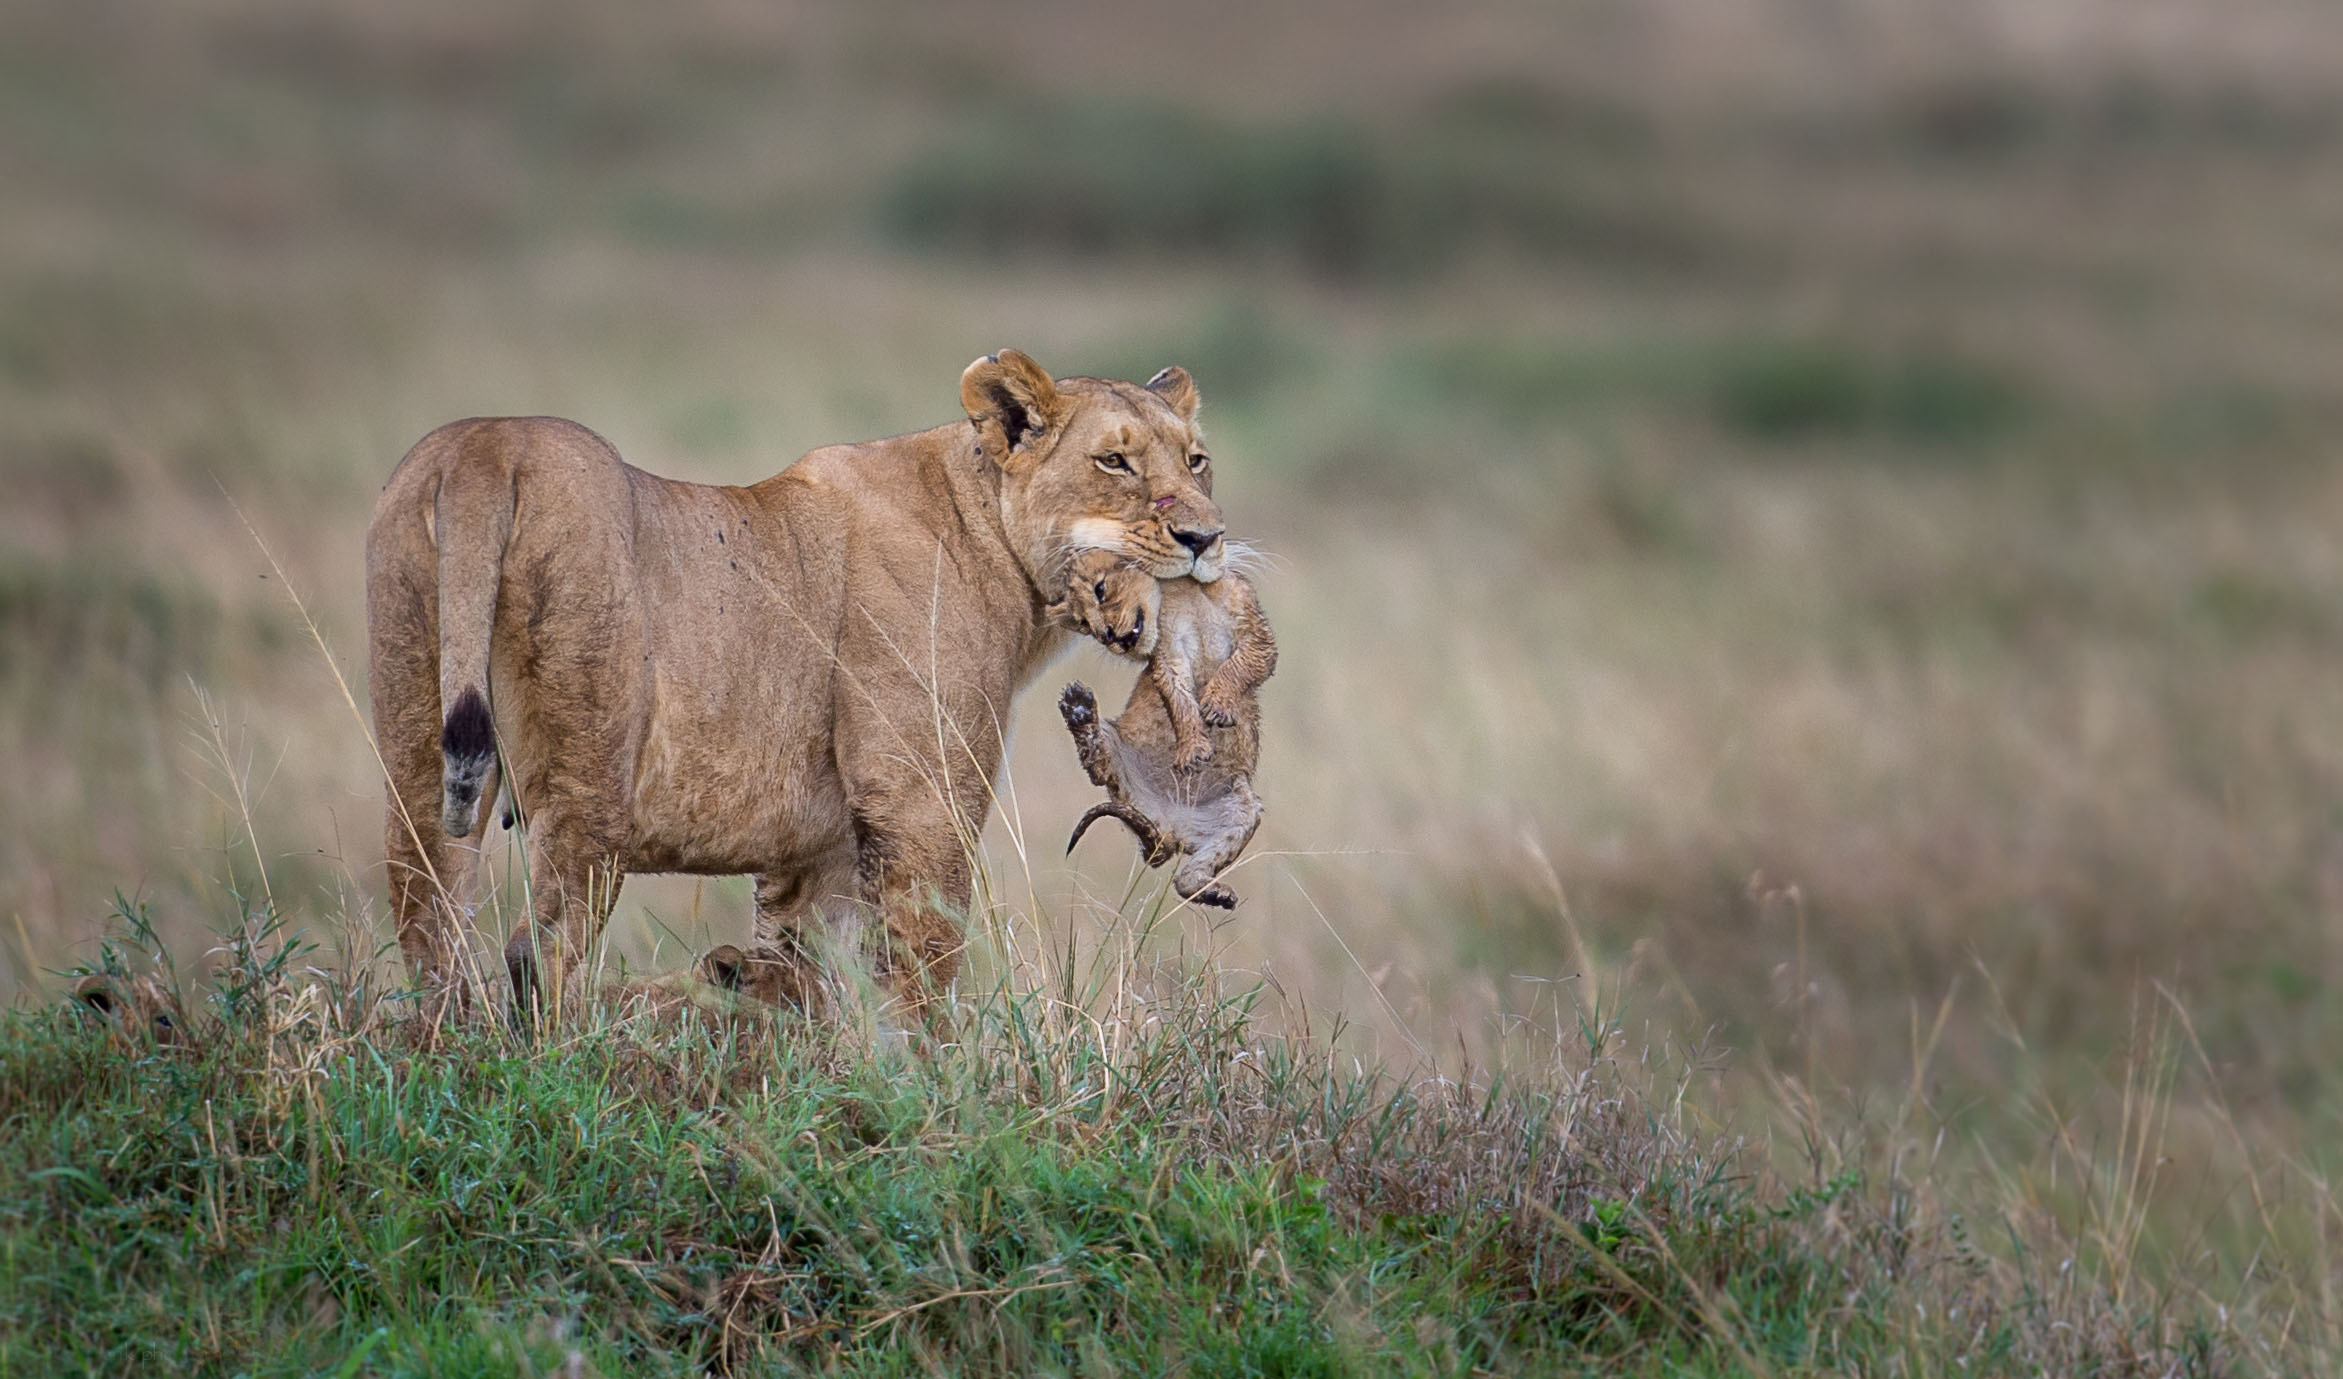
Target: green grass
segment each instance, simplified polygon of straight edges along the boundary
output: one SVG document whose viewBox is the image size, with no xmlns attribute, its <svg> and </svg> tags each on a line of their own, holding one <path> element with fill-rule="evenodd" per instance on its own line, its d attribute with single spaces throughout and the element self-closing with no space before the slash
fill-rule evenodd
<svg viewBox="0 0 2343 1379">
<path fill-rule="evenodd" d="M 2014 1287 L 1972 1246 L 1850 1170 L 1792 1188 L 1767 1180 L 1731 1138 L 1689 1134 L 1683 1088 L 1693 1065 L 1621 1047 L 1615 1021 L 1587 1012 L 1566 1047 L 1458 1082 L 1366 1067 L 1320 1038 L 1269 1036 L 1253 1017 L 1264 993 L 1128 947 L 1041 991 L 999 986 L 959 1005 L 957 1040 L 918 1052 L 838 1026 L 678 1012 L 626 995 L 524 1042 L 498 1021 L 431 1029 L 348 974 L 327 974 L 262 911 L 230 935 L 212 994 L 175 997 L 167 1035 L 65 1009 L 13 1012 L 0 1030 L 0 1374 L 1167 1373 L 1210 1375 L 1866 1372 L 1958 1353 L 1976 1374 L 2188 1360 L 2186 1328 L 2090 1294 L 2055 1299 Z M 124 952 L 109 946 L 98 970 L 127 973 Z"/>
</svg>

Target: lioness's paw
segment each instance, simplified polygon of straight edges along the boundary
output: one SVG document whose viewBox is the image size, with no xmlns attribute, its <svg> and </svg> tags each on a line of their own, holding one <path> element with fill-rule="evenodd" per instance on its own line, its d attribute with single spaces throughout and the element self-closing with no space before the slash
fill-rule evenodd
<svg viewBox="0 0 2343 1379">
<path fill-rule="evenodd" d="M 1227 909 L 1234 909 L 1239 902 L 1235 893 L 1221 883 L 1212 882 L 1186 898 L 1197 904 Z"/>
</svg>

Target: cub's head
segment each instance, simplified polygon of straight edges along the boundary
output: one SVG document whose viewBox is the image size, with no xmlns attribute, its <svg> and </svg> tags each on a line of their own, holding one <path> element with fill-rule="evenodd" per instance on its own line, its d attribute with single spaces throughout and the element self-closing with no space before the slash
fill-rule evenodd
<svg viewBox="0 0 2343 1379">
<path fill-rule="evenodd" d="M 1064 592 L 1050 607 L 1051 616 L 1094 637 L 1111 650 L 1142 659 L 1153 654 L 1160 630 L 1161 585 L 1154 576 L 1109 551 L 1078 551 L 1068 562 Z"/>
<path fill-rule="evenodd" d="M 1030 571 L 1045 589 L 1062 552 L 1088 550 L 1114 553 L 1159 579 L 1189 576 L 1206 583 L 1218 578 L 1224 566 L 1223 518 L 1212 498 L 1212 463 L 1195 422 L 1199 398 L 1186 371 L 1167 367 L 1144 386 L 1082 377 L 1054 380 L 1030 358 L 1012 349 L 972 362 L 962 376 L 962 399 L 983 453 L 1003 471 L 1003 518 Z"/>
<path fill-rule="evenodd" d="M 118 1042 L 175 1046 L 186 1044 L 187 1025 L 176 994 L 155 977 L 91 973 L 82 977 L 73 988 L 72 1001 L 84 1016 L 108 1026 Z"/>
</svg>

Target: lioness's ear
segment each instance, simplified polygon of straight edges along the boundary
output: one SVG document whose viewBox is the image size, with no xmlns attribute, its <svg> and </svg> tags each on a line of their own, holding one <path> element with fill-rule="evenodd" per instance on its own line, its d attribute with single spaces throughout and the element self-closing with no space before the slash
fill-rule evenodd
<svg viewBox="0 0 2343 1379">
<path fill-rule="evenodd" d="M 1060 418 L 1060 397 L 1051 376 L 1028 356 L 1014 349 L 1003 349 L 998 355 L 982 357 L 969 365 L 961 378 L 963 408 L 978 430 L 982 447 L 998 462 L 1006 464 L 1010 454 L 1047 431 Z"/>
<path fill-rule="evenodd" d="M 1193 421 L 1198 410 L 1200 400 L 1192 378 L 1182 367 L 1171 366 L 1159 371 L 1144 387 L 1160 396 L 1180 414 L 1184 420 Z"/>
</svg>

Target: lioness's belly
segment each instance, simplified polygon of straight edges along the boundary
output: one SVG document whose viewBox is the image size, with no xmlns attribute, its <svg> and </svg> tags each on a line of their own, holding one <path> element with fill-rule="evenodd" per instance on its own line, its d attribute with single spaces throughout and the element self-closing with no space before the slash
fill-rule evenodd
<svg viewBox="0 0 2343 1379">
<path fill-rule="evenodd" d="M 706 697 L 704 684 L 682 688 L 662 675 L 654 691 L 655 705 L 637 760 L 627 870 L 716 874 L 779 872 L 809 866 L 851 844 L 851 818 L 833 758 L 830 732 L 812 720 L 818 707 L 790 694 L 775 700 L 753 693 Z"/>
</svg>

